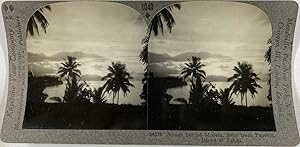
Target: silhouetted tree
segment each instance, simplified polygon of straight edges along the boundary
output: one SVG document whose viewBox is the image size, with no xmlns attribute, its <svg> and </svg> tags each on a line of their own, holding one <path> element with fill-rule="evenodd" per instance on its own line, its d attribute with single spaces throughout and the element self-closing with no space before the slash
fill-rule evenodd
<svg viewBox="0 0 300 147">
<path fill-rule="evenodd" d="M 67 102 L 76 103 L 82 103 L 84 101 L 89 101 L 85 99 L 84 100 L 83 93 L 81 93 L 82 90 L 84 86 L 84 83 L 80 83 L 80 81 L 75 78 L 72 78 L 72 82 L 71 80 L 67 80 L 66 88 L 65 90 L 65 94 L 63 98 L 65 103 Z"/>
<path fill-rule="evenodd" d="M 105 98 L 105 94 L 104 96 L 105 92 L 104 93 L 105 88 L 104 90 L 105 87 L 99 87 L 98 89 L 94 88 L 92 97 L 93 97 L 94 104 L 95 103 L 106 103 L 107 100 Z"/>
<path fill-rule="evenodd" d="M 34 30 L 36 30 L 36 32 L 39 36 L 39 30 L 38 25 L 39 23 L 41 27 L 46 34 L 46 31 L 49 24 L 46 18 L 43 13 L 44 13 L 44 9 L 45 10 L 51 11 L 51 7 L 49 5 L 44 7 L 43 7 L 37 10 L 30 18 L 27 25 L 27 33 L 30 32 L 28 33 L 32 36 L 34 36 L 35 32 Z"/>
<path fill-rule="evenodd" d="M 264 57 L 265 57 L 265 61 L 267 61 L 270 66 L 271 62 L 271 55 L 272 43 L 272 39 L 270 38 L 267 43 L 268 45 L 268 49 Z M 270 102 L 272 100 L 271 91 L 271 67 L 269 70 L 269 78 L 268 82 L 269 88 L 267 98 Z"/>
<path fill-rule="evenodd" d="M 230 92 L 231 90 L 230 88 L 226 88 L 223 90 L 222 88 L 220 91 L 220 99 L 221 105 L 225 106 L 228 107 L 226 106 L 230 106 L 234 105 L 235 102 L 233 101 L 233 97 L 232 99 Z"/>
<path fill-rule="evenodd" d="M 150 129 L 161 129 L 166 127 L 166 122 L 168 118 L 168 106 L 170 101 L 173 97 L 171 95 L 167 94 L 167 87 L 165 82 L 159 77 L 155 77 L 153 73 L 151 71 L 148 76 L 148 80 L 147 95 L 148 101 L 147 99 L 148 104 L 149 120 L 149 125 Z"/>
<path fill-rule="evenodd" d="M 186 63 L 185 62 L 185 66 L 182 70 L 181 75 L 183 75 L 184 79 L 189 78 L 187 77 L 191 77 L 191 82 L 195 81 L 193 79 L 195 78 L 199 80 L 201 80 L 205 79 L 206 75 L 205 71 L 201 68 L 205 66 L 201 61 L 201 58 L 193 56 L 191 57 L 193 58 L 187 60 L 190 62 Z"/>
<path fill-rule="evenodd" d="M 30 70 L 28 73 L 28 78 L 27 93 L 26 110 L 25 115 L 30 118 L 33 115 L 38 111 L 39 111 L 40 107 L 40 103 L 41 103 L 45 102 L 43 101 L 49 96 L 43 92 L 46 87 L 45 82 L 41 81 L 38 77 L 34 76 L 34 75 Z"/>
<path fill-rule="evenodd" d="M 129 87 L 134 87 L 134 85 L 130 83 L 129 79 L 130 80 L 133 79 L 133 78 L 128 71 L 127 73 L 126 65 L 121 63 L 122 62 L 112 62 L 112 65 L 107 68 L 109 72 L 104 78 L 103 76 L 103 80 L 107 80 L 106 85 L 107 83 L 105 91 L 109 93 L 113 92 L 113 103 L 114 105 L 114 100 L 117 94 L 117 105 L 119 102 L 119 94 L 120 90 L 122 90 L 125 97 L 129 91 L 130 93 Z"/>
<path fill-rule="evenodd" d="M 163 9 L 153 17 L 151 23 L 147 29 L 146 35 L 144 39 L 142 40 L 142 44 L 144 44 L 143 50 L 142 51 L 140 55 L 140 59 L 145 63 L 148 63 L 148 46 L 150 41 L 151 33 L 152 32 L 154 32 L 154 36 L 157 36 L 159 31 L 160 30 L 163 35 L 164 33 L 164 22 L 170 34 L 175 24 L 175 20 L 173 16 L 172 15 L 173 8 L 180 10 L 181 6 L 180 4 L 174 4 Z"/>
<path fill-rule="evenodd" d="M 76 57 L 69 56 L 68 55 L 66 60 L 64 57 L 64 62 L 60 64 L 63 66 L 59 67 L 57 74 L 58 74 L 60 78 L 62 78 L 66 76 L 67 76 L 67 80 L 69 81 L 73 79 L 74 77 L 75 79 L 80 77 L 81 73 L 79 69 L 76 69 L 81 65 L 76 61 Z"/>
<path fill-rule="evenodd" d="M 263 88 L 259 85 L 258 85 L 256 81 L 260 79 L 254 71 L 252 65 L 246 62 L 238 62 L 238 66 L 234 66 L 234 68 L 233 70 L 235 73 L 232 77 L 228 78 L 228 81 L 233 81 L 233 82 L 230 87 L 231 89 L 232 87 L 232 93 L 237 95 L 240 94 L 241 96 L 241 105 L 243 105 L 242 102 L 245 96 L 246 100 L 246 107 L 247 105 L 247 92 L 249 91 L 253 99 L 255 96 L 256 93 L 257 95 L 257 88 Z"/>
<path fill-rule="evenodd" d="M 205 84 L 200 78 L 196 78 L 196 80 L 195 81 L 191 81 L 192 84 L 191 85 L 190 95 L 189 102 L 190 103 L 194 105 L 195 105 L 199 106 L 202 100 L 207 99 L 209 89 L 211 85 L 209 84 Z"/>
</svg>

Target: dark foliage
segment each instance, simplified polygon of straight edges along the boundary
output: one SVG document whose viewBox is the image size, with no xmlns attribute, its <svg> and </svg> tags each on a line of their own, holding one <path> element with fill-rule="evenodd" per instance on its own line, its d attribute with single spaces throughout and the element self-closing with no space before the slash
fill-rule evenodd
<svg viewBox="0 0 300 147">
<path fill-rule="evenodd" d="M 268 45 L 269 46 L 267 51 L 264 57 L 265 57 L 265 61 L 267 61 L 270 66 L 271 62 L 271 55 L 272 43 L 272 39 L 269 39 L 267 43 Z M 271 90 L 271 67 L 269 70 L 269 78 L 268 82 L 269 88 L 267 98 L 269 101 L 272 101 Z"/>
<path fill-rule="evenodd" d="M 254 71 L 252 65 L 246 62 L 238 62 L 238 66 L 234 66 L 234 68 L 233 70 L 235 73 L 232 77 L 228 78 L 228 81 L 233 81 L 233 82 L 230 87 L 231 90 L 232 88 L 232 93 L 237 95 L 240 94 L 241 96 L 241 105 L 243 105 L 243 99 L 246 98 L 246 107 L 247 105 L 247 96 L 248 90 L 253 98 L 255 98 L 255 94 L 257 94 L 257 88 L 262 88 L 261 86 L 257 84 L 257 81 L 260 80 L 260 79 Z"/>
<path fill-rule="evenodd" d="M 26 107 L 25 116 L 28 117 L 36 115 L 38 110 L 40 109 L 40 105 L 39 104 L 44 102 L 48 95 L 44 93 L 43 92 L 46 87 L 46 85 L 43 81 L 43 80 L 38 77 L 34 76 L 32 72 L 30 70 L 28 74 L 28 79 L 27 94 Z"/>
<path fill-rule="evenodd" d="M 106 76 L 103 77 L 103 80 L 107 80 L 104 87 L 105 87 L 105 92 L 114 94 L 113 95 L 113 103 L 114 105 L 114 100 L 117 95 L 117 104 L 119 104 L 119 94 L 120 90 L 122 90 L 125 97 L 130 91 L 129 87 L 134 87 L 134 85 L 129 81 L 133 79 L 133 78 L 127 70 L 126 65 L 121 63 L 122 62 L 112 62 L 112 65 L 107 68 L 109 72 Z"/>
<path fill-rule="evenodd" d="M 159 29 L 161 32 L 163 36 L 164 32 L 164 25 L 166 26 L 170 34 L 172 30 L 176 23 L 174 18 L 172 15 L 173 8 L 180 10 L 181 6 L 180 4 L 174 4 L 163 9 L 158 13 L 155 15 L 150 24 L 146 32 L 146 36 L 145 37 L 142 41 L 142 44 L 144 44 L 144 46 L 139 56 L 142 62 L 146 64 L 148 63 L 148 47 L 150 40 L 151 36 L 151 32 L 154 32 L 154 36 L 157 36 L 159 33 Z"/>
<path fill-rule="evenodd" d="M 30 17 L 27 27 L 27 33 L 28 31 L 30 35 L 33 36 L 35 35 L 35 31 L 39 36 L 39 28 L 38 24 L 39 24 L 43 31 L 46 33 L 47 28 L 49 24 L 46 18 L 43 13 L 44 13 L 44 9 L 45 10 L 51 11 L 51 7 L 50 6 L 46 6 L 44 7 L 43 7 L 39 9 Z"/>
</svg>

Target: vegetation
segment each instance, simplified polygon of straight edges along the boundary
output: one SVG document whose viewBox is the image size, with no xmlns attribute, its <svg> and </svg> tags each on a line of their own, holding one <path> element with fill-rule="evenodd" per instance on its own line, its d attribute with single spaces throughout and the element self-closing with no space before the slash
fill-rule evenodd
<svg viewBox="0 0 300 147">
<path fill-rule="evenodd" d="M 239 62 L 233 67 L 234 75 L 228 78 L 228 82 L 233 82 L 229 88 L 219 89 L 212 83 L 206 80 L 206 73 L 203 68 L 205 65 L 200 57 L 193 56 L 188 58 L 182 69 L 179 77 L 157 77 L 154 72 L 149 72 L 145 69 L 142 92 L 140 96 L 143 101 L 141 105 L 136 106 L 119 104 L 120 90 L 125 98 L 134 86 L 131 82 L 133 78 L 127 70 L 126 65 L 118 61 L 114 61 L 107 69 L 109 73 L 103 77 L 106 82 L 98 87 L 91 88 L 86 82 L 81 80 L 81 71 L 77 68 L 82 65 L 75 59 L 77 57 L 67 56 L 61 64 L 57 72 L 58 77 L 54 76 L 46 76 L 40 77 L 34 76 L 32 72 L 28 72 L 28 88 L 26 110 L 25 115 L 24 128 L 89 129 L 146 129 L 207 130 L 233 130 L 237 131 L 242 130 L 256 131 L 275 130 L 275 127 L 272 108 L 252 107 L 248 106 L 247 94 L 250 93 L 253 99 L 257 93 L 257 89 L 262 87 L 256 82 L 261 79 L 256 74 L 252 65 L 246 62 Z M 140 56 L 141 61 L 146 65 L 148 62 L 148 46 L 151 36 L 151 31 L 156 37 L 160 31 L 163 36 L 165 28 L 171 33 L 176 21 L 172 15 L 173 8 L 180 10 L 181 6 L 179 3 L 165 8 L 155 15 L 148 28 L 147 33 L 142 42 L 144 46 Z M 43 15 L 44 10 L 51 10 L 50 5 L 36 11 L 29 21 L 27 29 L 30 35 L 34 35 L 34 31 L 39 32 L 37 23 L 40 24 L 45 33 L 49 22 Z M 44 91 L 46 87 L 63 84 L 65 80 L 65 92 L 63 97 L 51 97 L 47 99 L 57 103 L 44 103 L 48 96 Z M 168 93 L 168 89 L 180 87 L 189 85 L 190 86 L 189 97 L 179 97 L 175 98 Z M 271 44 L 265 56 L 266 62 L 271 63 Z M 237 106 L 233 99 L 233 95 L 240 96 L 241 100 L 241 106 Z M 107 95 L 113 94 L 112 104 L 107 103 Z M 244 98 L 246 102 L 246 106 L 242 106 Z M 270 90 L 268 99 L 271 99 Z M 173 100 L 178 104 L 172 104 Z"/>
<path fill-rule="evenodd" d="M 164 32 L 164 24 L 165 24 L 169 32 L 170 33 L 171 33 L 173 28 L 175 25 L 175 20 L 173 16 L 172 15 L 173 8 L 180 10 L 181 6 L 180 4 L 174 4 L 163 9 L 153 17 L 153 18 L 150 25 L 149 25 L 147 29 L 145 38 L 142 40 L 142 44 L 144 44 L 144 46 L 140 54 L 140 58 L 143 63 L 148 63 L 148 46 L 150 42 L 151 34 L 153 32 L 154 32 L 154 36 L 158 36 L 160 30 L 163 36 Z"/>
<path fill-rule="evenodd" d="M 29 32 L 30 35 L 33 36 L 35 35 L 35 31 L 39 36 L 39 29 L 38 24 L 40 24 L 40 26 L 45 33 L 46 33 L 47 28 L 49 24 L 46 18 L 43 13 L 44 13 L 45 10 L 51 11 L 51 7 L 49 6 L 50 5 L 43 7 L 39 9 L 31 16 L 27 25 L 27 33 Z"/>
<path fill-rule="evenodd" d="M 243 105 L 243 99 L 246 98 L 246 107 L 247 105 L 247 92 L 249 91 L 253 99 L 254 97 L 255 99 L 255 94 L 257 94 L 257 92 L 256 88 L 262 88 L 261 86 L 257 84 L 257 80 L 261 80 L 260 79 L 254 71 L 251 64 L 249 64 L 246 62 L 238 62 L 238 66 L 235 66 L 233 70 L 236 72 L 232 77 L 228 78 L 228 81 L 233 81 L 233 82 L 230 88 L 232 88 L 233 94 L 240 94 L 241 96 L 241 105 Z"/>
<path fill-rule="evenodd" d="M 128 81 L 134 78 L 127 72 L 126 65 L 121 63 L 122 62 L 112 62 L 112 65 L 107 68 L 109 72 L 104 78 L 103 76 L 103 80 L 107 80 L 105 87 L 106 86 L 105 92 L 112 93 L 113 93 L 113 103 L 114 105 L 114 100 L 117 94 L 117 104 L 119 104 L 119 94 L 120 90 L 122 90 L 125 97 L 129 91 L 130 93 L 129 87 L 133 87 L 135 86 Z"/>
<path fill-rule="evenodd" d="M 62 78 L 66 76 L 67 76 L 67 81 L 75 81 L 76 83 L 76 78 L 80 78 L 81 73 L 79 69 L 77 69 L 80 65 L 80 64 L 76 62 L 76 57 L 68 56 L 66 57 L 68 58 L 63 60 L 66 61 L 60 64 L 63 66 L 59 67 L 57 74 L 59 74 L 59 77 Z"/>
<path fill-rule="evenodd" d="M 191 82 L 195 81 L 193 79 L 195 78 L 200 80 L 201 79 L 205 79 L 206 75 L 205 71 L 201 68 L 205 66 L 201 61 L 201 58 L 193 56 L 192 59 L 188 59 L 189 62 L 184 64 L 186 65 L 184 66 L 187 66 L 183 68 L 181 74 L 182 74 L 184 79 L 189 78 L 187 77 L 191 77 Z"/>
<path fill-rule="evenodd" d="M 265 61 L 268 62 L 269 66 L 271 63 L 271 55 L 272 43 L 272 39 L 269 39 L 267 43 L 268 45 L 268 49 L 264 57 L 265 57 Z M 269 78 L 268 82 L 269 88 L 267 99 L 270 101 L 272 101 L 271 90 L 271 67 L 269 70 Z"/>
</svg>

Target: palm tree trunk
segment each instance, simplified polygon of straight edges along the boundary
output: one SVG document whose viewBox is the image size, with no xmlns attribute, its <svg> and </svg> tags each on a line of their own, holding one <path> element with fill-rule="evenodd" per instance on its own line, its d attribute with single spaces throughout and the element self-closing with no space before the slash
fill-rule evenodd
<svg viewBox="0 0 300 147">
<path fill-rule="evenodd" d="M 247 92 L 245 96 L 246 100 L 245 98 L 246 102 L 246 108 L 247 106 Z"/>
<path fill-rule="evenodd" d="M 191 81 L 193 85 L 193 76 L 190 78 L 192 78 Z M 189 98 L 189 104 L 191 104 L 191 100 Z"/>
<path fill-rule="evenodd" d="M 119 103 L 119 90 L 118 92 L 118 96 L 117 101 L 117 106 Z"/>
<path fill-rule="evenodd" d="M 242 99 L 243 101 L 243 97 L 241 93 L 241 106 L 243 106 Z"/>
</svg>

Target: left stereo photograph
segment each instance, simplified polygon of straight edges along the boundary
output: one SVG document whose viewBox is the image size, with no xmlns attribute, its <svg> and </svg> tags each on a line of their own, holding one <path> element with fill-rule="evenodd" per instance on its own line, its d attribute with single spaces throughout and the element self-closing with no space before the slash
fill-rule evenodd
<svg viewBox="0 0 300 147">
<path fill-rule="evenodd" d="M 63 2 L 47 5 L 39 9 L 31 16 L 27 25 L 27 37 L 26 44 L 28 56 L 28 83 L 25 113 L 23 124 L 24 129 L 147 129 L 147 108 L 141 96 L 143 89 L 143 84 L 144 74 L 146 66 L 141 60 L 139 55 L 143 47 L 141 41 L 145 35 L 147 27 L 145 22 L 140 14 L 133 9 L 123 4 L 107 2 Z"/>
</svg>

